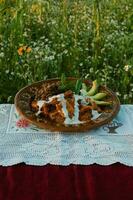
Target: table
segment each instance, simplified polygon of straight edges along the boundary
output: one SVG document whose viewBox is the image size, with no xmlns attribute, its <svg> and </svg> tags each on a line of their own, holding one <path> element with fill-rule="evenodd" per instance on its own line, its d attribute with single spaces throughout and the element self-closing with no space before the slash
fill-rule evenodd
<svg viewBox="0 0 133 200">
<path fill-rule="evenodd" d="M 37 166 L 30 164 L 31 160 L 26 160 L 27 166 L 25 163 L 21 163 L 23 159 L 28 157 L 22 157 L 22 160 L 12 160 L 8 160 L 8 154 L 13 155 L 9 150 L 13 151 L 12 147 L 17 146 L 19 140 L 15 141 L 16 136 L 21 138 L 23 134 L 23 129 L 18 131 L 15 126 L 16 122 L 14 118 L 14 112 L 10 112 L 10 119 L 8 114 L 11 107 L 10 105 L 6 106 L 1 106 L 1 114 L 2 118 L 0 128 L 1 128 L 0 135 L 1 142 L 0 145 L 0 160 L 3 161 L 3 166 L 0 166 L 0 200 L 72 200 L 100 200 L 98 199 L 107 200 L 133 200 L 133 158 L 132 154 L 133 148 L 133 130 L 131 117 L 133 108 L 133 106 L 123 107 L 121 110 L 121 118 L 117 118 L 118 122 L 122 122 L 123 126 L 120 126 L 117 131 L 113 131 L 113 135 L 110 135 L 109 129 L 101 129 L 101 135 L 98 136 L 98 132 L 92 133 L 92 136 L 87 135 L 79 138 L 86 142 L 86 146 L 87 148 L 92 138 L 93 144 L 92 142 L 92 147 L 98 147 L 98 152 L 89 150 L 89 156 L 91 152 L 92 159 L 96 159 L 99 152 L 99 165 L 95 163 L 91 164 L 85 159 L 83 160 L 81 155 L 78 164 L 70 164 L 67 162 L 67 167 L 59 164 L 48 163 L 44 165 L 43 162 L 38 162 L 43 166 Z M 26 153 L 29 148 L 29 144 L 25 142 L 24 149 L 24 155 L 20 147 L 17 149 L 20 156 L 26 156 Z M 34 137 L 34 141 L 30 143 L 30 147 L 38 141 L 45 141 L 44 135 L 40 135 L 44 140 L 39 140 L 34 136 L 38 136 L 38 133 L 33 132 Z M 97 138 L 102 142 L 106 142 L 108 148 L 103 148 L 95 143 Z M 63 145 L 67 145 L 64 136 L 59 140 Z M 130 115 L 130 117 L 123 117 L 123 111 L 127 111 Z M 27 135 L 25 129 L 25 137 L 31 137 L 28 132 L 31 129 L 27 129 Z M 30 156 L 37 156 L 31 152 L 35 149 L 31 147 Z M 111 157 L 110 152 L 113 153 L 115 159 L 110 161 Z M 127 132 L 126 125 L 130 125 L 130 128 Z M 103 161 L 104 155 L 108 162 Z M 6 148 L 1 148 L 4 142 Z M 8 124 L 8 129 L 4 128 L 6 124 Z M 120 160 L 122 164 L 116 161 L 116 159 Z M 4 156 L 7 150 L 6 159 Z M 117 143 L 120 148 L 117 149 Z M 118 150 L 115 154 L 115 148 Z M 51 139 L 50 135 L 47 139 Z M 9 149 L 7 145 L 11 145 Z M 124 144 L 126 148 L 122 148 Z M 41 151 L 38 155 L 42 155 Z M 57 142 L 51 148 L 56 144 L 58 144 L 58 139 Z M 75 147 L 75 144 L 70 147 Z M 81 149 L 84 153 L 84 148 Z M 104 153 L 105 149 L 108 152 Z M 69 142 L 71 141 L 69 136 Z M 112 137 L 112 142 L 110 143 Z M 111 163 L 115 162 L 115 164 Z M 19 163 L 21 164 L 14 164 Z"/>
<path fill-rule="evenodd" d="M 49 164 L 45 166 L 39 167 L 22 164 L 17 165 L 9 167 L 0 167 L 0 200 L 54 200 L 96 200 L 100 199 L 104 200 L 133 200 L 133 167 L 129 167 L 118 163 L 112 165 L 106 166 L 102 166 L 95 164 L 87 166 L 77 165 L 61 166 L 51 165 Z"/>
</svg>

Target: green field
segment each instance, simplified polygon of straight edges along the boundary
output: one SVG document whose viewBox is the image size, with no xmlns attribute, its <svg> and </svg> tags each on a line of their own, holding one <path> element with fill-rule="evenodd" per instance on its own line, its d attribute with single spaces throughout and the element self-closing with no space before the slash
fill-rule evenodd
<svg viewBox="0 0 133 200">
<path fill-rule="evenodd" d="M 0 0 L 0 103 L 12 103 L 16 92 L 25 85 L 33 83 L 35 81 L 56 77 L 60 77 L 63 72 L 66 76 L 85 77 L 92 80 L 96 79 L 100 80 L 102 84 L 106 85 L 116 93 L 120 99 L 121 103 L 133 103 L 133 0 Z"/>
</svg>

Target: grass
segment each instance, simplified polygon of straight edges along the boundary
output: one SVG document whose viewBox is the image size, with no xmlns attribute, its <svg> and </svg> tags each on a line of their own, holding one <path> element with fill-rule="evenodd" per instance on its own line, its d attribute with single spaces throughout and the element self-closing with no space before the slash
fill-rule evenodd
<svg viewBox="0 0 133 200">
<path fill-rule="evenodd" d="M 121 103 L 133 103 L 133 9 L 133 0 L 77 0 L 27 0 L 0 0 L 0 103 L 12 103 L 16 92 L 22 87 L 35 81 L 56 77 L 60 77 L 63 72 L 67 76 L 81 77 L 82 76 L 93 80 L 98 79 L 114 91 L 115 91 L 120 99 Z"/>
</svg>

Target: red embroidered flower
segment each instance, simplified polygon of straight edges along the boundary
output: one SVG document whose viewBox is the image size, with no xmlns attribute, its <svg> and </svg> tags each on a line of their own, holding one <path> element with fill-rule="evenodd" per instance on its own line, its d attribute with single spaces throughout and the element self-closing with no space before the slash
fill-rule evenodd
<svg viewBox="0 0 133 200">
<path fill-rule="evenodd" d="M 23 118 L 21 119 L 20 119 L 16 122 L 16 126 L 20 128 L 27 128 L 29 126 L 29 122 L 25 119 Z"/>
</svg>

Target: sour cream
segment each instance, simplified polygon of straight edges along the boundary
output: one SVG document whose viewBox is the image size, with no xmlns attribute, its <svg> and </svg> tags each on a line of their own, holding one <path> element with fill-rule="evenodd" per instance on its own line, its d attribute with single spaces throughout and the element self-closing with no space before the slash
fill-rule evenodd
<svg viewBox="0 0 133 200">
<path fill-rule="evenodd" d="M 36 114 L 36 116 L 40 114 L 41 113 L 41 109 L 43 105 L 46 101 L 42 100 L 38 100 L 40 101 L 37 101 L 38 111 Z"/>
<path fill-rule="evenodd" d="M 84 121 L 80 121 L 79 118 L 79 105 L 78 101 L 81 100 L 81 104 L 86 105 L 88 105 L 88 101 L 87 103 L 88 98 L 85 96 L 73 94 L 74 96 L 74 115 L 71 119 L 69 116 L 69 113 L 66 106 L 66 100 L 64 96 L 64 93 L 60 93 L 62 94 L 55 95 L 51 97 L 49 97 L 49 99 L 47 101 L 43 100 L 39 100 L 37 103 L 38 108 L 39 108 L 37 113 L 35 114 L 38 115 L 41 113 L 41 109 L 44 103 L 48 103 L 52 101 L 55 97 L 56 98 L 58 99 L 56 100 L 60 102 L 62 107 L 62 111 L 64 115 L 65 120 L 64 123 L 64 124 L 69 125 L 79 124 L 84 123 Z M 91 119 L 96 119 L 100 114 L 96 111 L 92 110 L 92 111 L 93 118 Z"/>
</svg>

